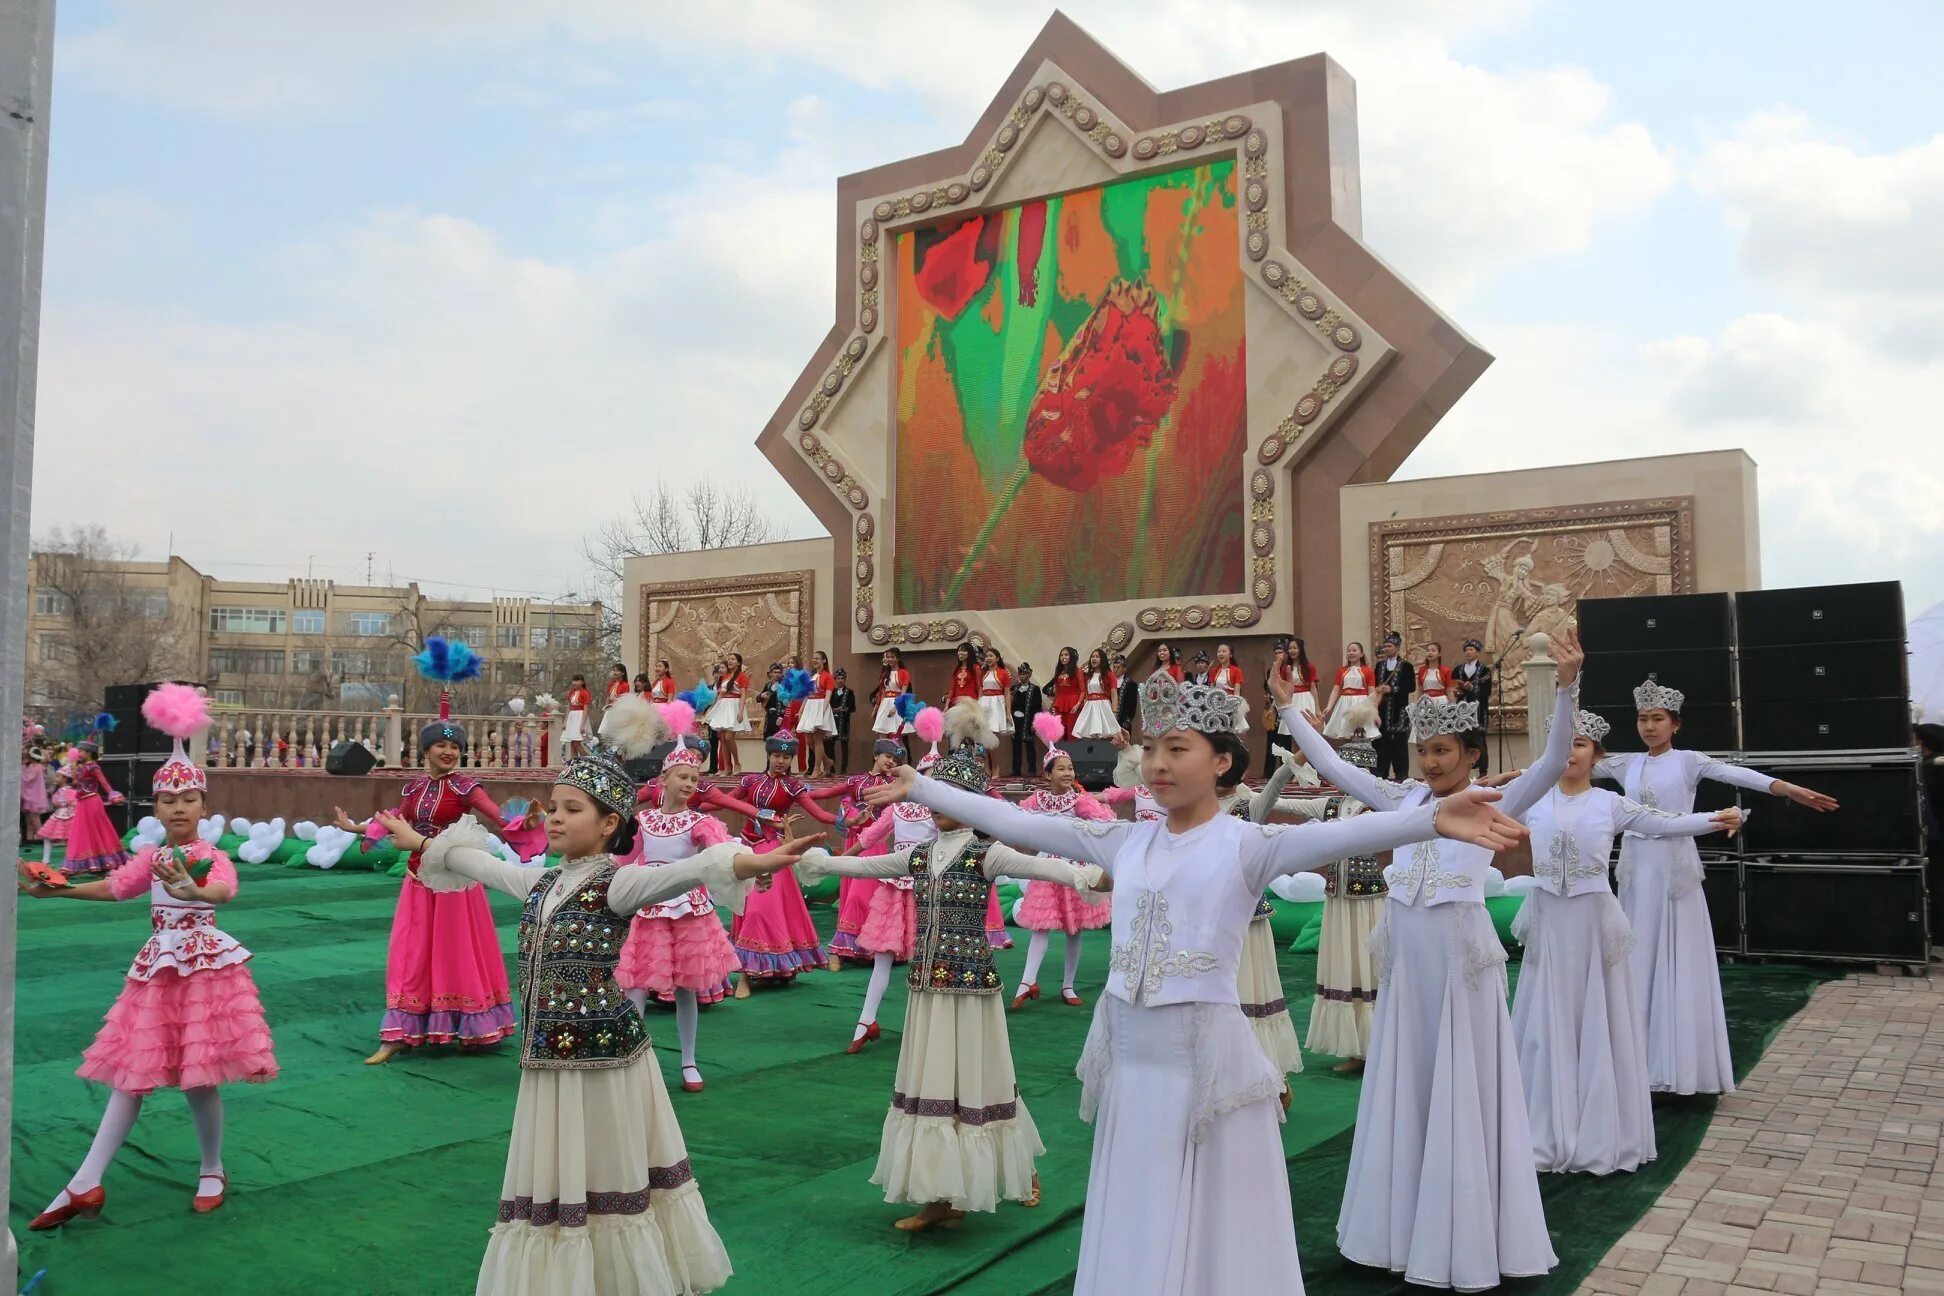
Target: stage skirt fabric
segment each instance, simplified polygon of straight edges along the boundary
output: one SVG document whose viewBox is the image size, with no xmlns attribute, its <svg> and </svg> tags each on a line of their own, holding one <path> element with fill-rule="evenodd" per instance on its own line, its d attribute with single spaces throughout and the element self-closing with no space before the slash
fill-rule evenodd
<svg viewBox="0 0 1944 1296">
<path fill-rule="evenodd" d="M 1194 1003 L 1142 1008 L 1108 994 L 1101 995 L 1078 1070 L 1083 1084 L 1082 1114 L 1096 1125 L 1075 1287 L 1076 1296 L 1210 1296 L 1284 1296 L 1303 1292 L 1277 1102 L 1284 1080 L 1263 1054 L 1244 1018 L 1229 1005 Z"/>
<path fill-rule="evenodd" d="M 925 1203 L 944 1200 L 960 1211 L 993 1211 L 1001 1200 L 1024 1200 L 1032 1196 L 1034 1161 L 1045 1150 L 1029 1112 L 1018 1094 L 1002 996 L 992 994 L 969 995 L 914 992 L 909 999 L 891 1101 L 883 1124 L 879 1157 L 871 1181 L 884 1189 L 886 1202 Z"/>
<path fill-rule="evenodd" d="M 911 960 L 916 943 L 917 907 L 915 890 L 879 880 L 870 895 L 868 913 L 857 937 L 857 949 L 866 957 L 888 952 L 898 962 Z"/>
<path fill-rule="evenodd" d="M 667 1001 L 677 989 L 693 991 L 701 1003 L 717 1003 L 726 997 L 742 964 L 716 912 L 671 917 L 635 915 L 616 970 L 616 981 L 623 989 L 648 991 Z"/>
<path fill-rule="evenodd" d="M 757 980 L 791 980 L 801 971 L 828 965 L 793 867 L 773 875 L 768 891 L 751 889 L 742 913 L 732 921 L 731 938 L 744 973 Z M 775 842 L 758 849 L 774 849 Z"/>
<path fill-rule="evenodd" d="M 1084 703 L 1072 726 L 1073 737 L 1077 739 L 1094 740 L 1110 740 L 1119 734 L 1120 727 L 1111 702 L 1103 700 L 1092 700 Z"/>
<path fill-rule="evenodd" d="M 994 950 L 1013 949 L 1014 942 L 1007 930 L 997 884 L 989 886 L 987 913 L 985 925 L 988 943 Z"/>
<path fill-rule="evenodd" d="M 587 712 L 583 709 L 576 709 L 568 712 L 563 725 L 561 739 L 563 743 L 586 741 L 591 736 L 587 719 Z"/>
<path fill-rule="evenodd" d="M 1306 689 L 1295 693 L 1293 698 L 1294 704 L 1301 712 L 1311 716 L 1320 716 L 1320 710 L 1314 692 Z M 1277 728 L 1283 736 L 1295 737 L 1287 722 L 1279 718 Z"/>
<path fill-rule="evenodd" d="M 1366 897 L 1329 897 L 1324 903 L 1317 955 L 1317 987 L 1305 1044 L 1311 1051 L 1346 1058 L 1364 1058 L 1368 1054 L 1372 1016 L 1377 994 L 1376 978 L 1369 951 L 1369 939 L 1385 910 L 1387 899 L 1382 895 Z"/>
<path fill-rule="evenodd" d="M 800 734 L 813 733 L 834 733 L 836 728 L 833 711 L 827 698 L 806 698 L 803 703 L 795 729 Z"/>
<path fill-rule="evenodd" d="M 653 1050 L 645 1050 L 630 1063 L 618 1068 L 574 1070 L 522 1069 L 497 1224 L 491 1229 L 476 1288 L 477 1296 L 555 1296 L 568 1292 L 593 1296 L 649 1296 L 712 1291 L 726 1284 L 732 1272 L 729 1256 L 710 1222 Z"/>
<path fill-rule="evenodd" d="M 837 917 L 832 937 L 827 947 L 829 957 L 852 959 L 861 957 L 857 949 L 856 937 L 870 908 L 870 888 L 881 884 L 874 880 L 840 877 Z"/>
<path fill-rule="evenodd" d="M 1526 947 L 1512 1012 L 1513 1032 L 1523 1079 L 1537 1168 L 1543 1172 L 1631 1172 L 1657 1155 L 1642 1021 L 1636 1007 L 1629 956 L 1635 941 L 1614 895 L 1602 890 L 1565 899 L 1537 887 L 1526 894 L 1512 933 Z"/>
<path fill-rule="evenodd" d="M 1483 904 L 1462 902 L 1419 908 L 1388 899 L 1371 951 L 1381 979 L 1337 1234 L 1340 1253 L 1355 1263 L 1402 1274 L 1411 1283 L 1476 1291 L 1497 1286 L 1503 1278 L 1542 1275 L 1557 1265 L 1545 1223 L 1515 1045 L 1506 1006 L 1505 953 Z"/>
<path fill-rule="evenodd" d="M 186 973 L 160 968 L 147 980 L 128 978 L 76 1073 L 82 1078 L 130 1093 L 145 1094 L 157 1088 L 190 1089 L 235 1082 L 264 1082 L 278 1073 L 272 1039 L 248 964 L 240 962 Z"/>
<path fill-rule="evenodd" d="M 489 1045 L 513 1033 L 515 1021 L 505 964 L 485 890 L 477 885 L 455 892 L 432 892 L 409 873 L 402 883 L 391 932 L 386 971 L 386 1009 L 380 1031 L 381 1040 L 412 1045 L 456 1043 L 468 1046 Z"/>
<path fill-rule="evenodd" d="M 1637 941 L 1631 959 L 1637 1002 L 1644 1018 L 1649 1079 L 1654 1091 L 1684 1094 L 1734 1092 L 1734 1078 L 1710 915 L 1701 887 L 1702 867 L 1694 840 L 1625 837 L 1619 866 L 1620 900 Z"/>
<path fill-rule="evenodd" d="M 750 727 L 744 710 L 743 701 L 740 697 L 720 697 L 711 707 L 707 713 L 705 722 L 708 728 L 719 731 L 746 732 Z"/>
<path fill-rule="evenodd" d="M 1238 974 L 1238 991 L 1242 1011 L 1264 1053 L 1281 1074 L 1295 1074 L 1303 1070 L 1300 1045 L 1288 1009 L 1276 959 L 1276 944 L 1269 916 L 1259 916 L 1250 922 L 1245 938 Z"/>
<path fill-rule="evenodd" d="M 1360 734 L 1348 721 L 1344 700 L 1340 698 L 1323 729 L 1325 736 L 1336 739 L 1347 739 L 1358 736 L 1374 739 L 1380 735 L 1380 729 L 1374 724 L 1365 725 Z"/>
<path fill-rule="evenodd" d="M 86 874 L 112 871 L 128 861 L 130 857 L 107 814 L 102 798 L 95 794 L 76 797 L 73 820 L 69 825 L 62 870 L 69 874 Z"/>
<path fill-rule="evenodd" d="M 882 736 L 899 736 L 912 733 L 913 727 L 901 718 L 897 709 L 897 697 L 882 698 L 876 710 L 872 731 Z"/>
<path fill-rule="evenodd" d="M 1019 925 L 1031 931 L 1059 931 L 1074 934 L 1084 930 L 1111 926 L 1111 900 L 1096 905 L 1087 903 L 1071 888 L 1041 881 L 1027 881 L 1023 901 L 1016 915 Z"/>
<path fill-rule="evenodd" d="M 1011 734 L 1014 728 L 1009 706 L 1009 699 L 1004 696 L 980 696 L 979 703 L 986 724 L 996 734 L 1002 735 Z"/>
</svg>

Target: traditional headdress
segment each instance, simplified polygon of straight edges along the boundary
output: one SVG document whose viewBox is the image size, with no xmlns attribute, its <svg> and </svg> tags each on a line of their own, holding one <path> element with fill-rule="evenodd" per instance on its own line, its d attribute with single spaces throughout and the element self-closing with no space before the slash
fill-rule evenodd
<svg viewBox="0 0 1944 1296">
<path fill-rule="evenodd" d="M 467 743 L 464 727 L 451 721 L 450 700 L 451 685 L 480 677 L 483 662 L 464 641 L 451 641 L 437 635 L 428 637 L 421 652 L 412 659 L 421 676 L 441 684 L 438 719 L 422 727 L 419 736 L 419 750 L 422 755 L 432 745 L 441 741 L 453 741 L 463 749 Z"/>
<path fill-rule="evenodd" d="M 1584 710 L 1577 710 L 1574 714 L 1574 737 L 1583 737 L 1597 744 L 1601 743 L 1611 730 L 1611 724 L 1596 713 Z M 1554 717 L 1547 717 L 1546 729 L 1549 734 Z"/>
<path fill-rule="evenodd" d="M 1457 735 L 1480 729 L 1477 701 L 1452 702 L 1426 696 L 1420 696 L 1407 706 L 1407 713 L 1418 741 L 1441 735 Z"/>
<path fill-rule="evenodd" d="M 1235 733 L 1239 717 L 1238 699 L 1214 686 L 1176 682 L 1167 672 L 1156 672 L 1140 688 L 1141 720 L 1146 733 L 1157 735 L 1176 730 L 1191 730 L 1207 734 Z"/>
<path fill-rule="evenodd" d="M 1659 684 L 1656 678 L 1650 674 L 1648 679 L 1635 689 L 1633 694 L 1636 710 L 1641 711 L 1664 709 L 1673 714 L 1680 714 L 1685 698 L 1682 692 Z"/>
<path fill-rule="evenodd" d="M 989 791 L 990 775 L 986 763 L 987 753 L 997 740 L 996 735 L 986 722 L 981 707 L 969 697 L 955 704 L 945 716 L 945 738 L 951 749 L 935 765 L 931 777 L 981 795 Z"/>
<path fill-rule="evenodd" d="M 1477 650 L 1482 652 L 1484 647 L 1483 643 L 1479 640 L 1475 638 L 1467 638 L 1460 647 Z"/>
<path fill-rule="evenodd" d="M 1043 770 L 1049 768 L 1056 759 L 1064 755 L 1070 755 L 1058 746 L 1065 736 L 1065 726 L 1060 716 L 1053 712 L 1039 711 L 1033 716 L 1032 725 L 1035 736 L 1044 744 L 1046 749 L 1042 759 Z"/>
<path fill-rule="evenodd" d="M 693 737 L 696 715 L 691 704 L 679 699 L 656 705 L 663 722 L 674 736 L 675 747 L 663 758 L 663 766 L 695 765 L 700 766 L 706 762 L 706 749 L 699 739 Z"/>
<path fill-rule="evenodd" d="M 880 738 L 874 741 L 872 751 L 873 756 L 888 756 L 898 759 L 901 763 L 908 758 L 908 753 L 902 744 L 890 739 Z"/>
<path fill-rule="evenodd" d="M 634 813 L 638 796 L 638 784 L 625 767 L 626 762 L 647 754 L 653 747 L 674 737 L 658 709 L 640 696 L 631 694 L 616 699 L 607 709 L 596 737 L 585 744 L 585 753 L 568 762 L 554 783 L 580 789 L 609 811 L 625 816 Z"/>
<path fill-rule="evenodd" d="M 1377 761 L 1374 745 L 1368 738 L 1357 736 L 1343 743 L 1338 749 L 1338 754 L 1349 764 L 1357 768 L 1368 771 L 1374 771 Z"/>
<path fill-rule="evenodd" d="M 153 775 L 152 789 L 156 794 L 207 790 L 206 771 L 188 759 L 183 743 L 207 730 L 211 723 L 208 701 L 190 685 L 169 682 L 158 687 L 143 700 L 142 714 L 148 725 L 170 735 L 173 741 L 171 757 Z"/>
<path fill-rule="evenodd" d="M 799 740 L 794 732 L 786 728 L 778 730 L 765 740 L 765 752 L 773 754 L 792 754 L 796 751 Z"/>
</svg>

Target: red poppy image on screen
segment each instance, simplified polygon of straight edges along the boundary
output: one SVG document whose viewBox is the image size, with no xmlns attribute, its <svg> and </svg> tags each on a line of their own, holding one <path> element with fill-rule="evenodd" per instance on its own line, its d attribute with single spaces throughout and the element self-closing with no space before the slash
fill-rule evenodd
<svg viewBox="0 0 1944 1296">
<path fill-rule="evenodd" d="M 1247 437 L 1243 294 L 1232 160 L 1223 160 L 1123 181 L 902 234 L 894 240 L 898 297 L 896 606 L 900 613 L 1008 608 L 1228 593 L 1244 587 L 1242 457 Z"/>
</svg>

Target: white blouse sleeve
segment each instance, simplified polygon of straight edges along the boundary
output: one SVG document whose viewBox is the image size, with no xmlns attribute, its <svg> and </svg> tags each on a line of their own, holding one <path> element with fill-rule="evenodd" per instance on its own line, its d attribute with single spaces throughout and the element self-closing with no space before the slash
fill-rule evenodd
<svg viewBox="0 0 1944 1296">
<path fill-rule="evenodd" d="M 1409 810 L 1367 813 L 1348 819 L 1291 829 L 1285 826 L 1245 826 L 1242 840 L 1241 861 L 1249 889 L 1261 891 L 1276 877 L 1321 868 L 1343 858 L 1373 854 L 1436 837 L 1436 803 L 1430 800 Z"/>
<path fill-rule="evenodd" d="M 1622 754 L 1603 757 L 1594 764 L 1591 777 L 1607 779 L 1624 786 L 1630 770 L 1630 764 L 1633 759 L 1632 755 Z"/>
<path fill-rule="evenodd" d="M 457 892 L 476 884 L 517 897 L 526 897 L 545 871 L 541 867 L 511 864 L 491 849 L 496 838 L 472 815 L 466 814 L 428 842 L 422 854 L 418 879 L 433 892 Z"/>
<path fill-rule="evenodd" d="M 1521 817 L 1558 783 L 1570 759 L 1575 733 L 1575 718 L 1578 707 L 1579 682 L 1576 678 L 1571 685 L 1559 690 L 1543 753 L 1533 764 L 1503 789 L 1501 812 L 1515 818 Z"/>
<path fill-rule="evenodd" d="M 817 882 L 828 876 L 874 879 L 885 879 L 909 874 L 911 847 L 905 847 L 889 853 L 859 856 L 835 855 L 820 847 L 807 851 L 796 867 L 800 882 L 808 884 Z"/>
<path fill-rule="evenodd" d="M 1282 798 L 1277 801 L 1276 807 L 1277 811 L 1307 820 L 1321 821 L 1326 819 L 1331 798 L 1324 796 L 1312 797 Z"/>
<path fill-rule="evenodd" d="M 982 870 L 988 878 L 1008 877 L 1047 882 L 1071 888 L 1081 893 L 1083 899 L 1093 898 L 1094 890 L 1105 876 L 1105 870 L 1096 865 L 1075 865 L 1065 860 L 1027 854 L 999 842 L 989 849 L 983 861 Z"/>
<path fill-rule="evenodd" d="M 644 907 L 680 896 L 699 886 L 707 886 L 713 900 L 735 913 L 740 913 L 752 881 L 734 876 L 734 861 L 743 848 L 738 842 L 724 842 L 677 862 L 649 865 L 629 865 L 618 868 L 609 888 L 609 909 L 618 914 L 631 914 Z"/>
<path fill-rule="evenodd" d="M 1025 811 L 999 799 L 967 791 L 919 774 L 915 779 L 910 799 L 1002 842 L 1025 850 L 1041 852 L 1095 864 L 1109 871 L 1125 835 L 1135 825 L 1121 820 L 1082 820 Z"/>
<path fill-rule="evenodd" d="M 1296 767 L 1292 762 L 1282 761 L 1270 774 L 1264 785 L 1250 800 L 1249 815 L 1251 821 L 1258 824 L 1266 823 L 1278 808 L 1278 799 L 1283 789 L 1294 777 Z"/>
<path fill-rule="evenodd" d="M 1695 837 L 1722 830 L 1722 825 L 1714 821 L 1712 812 L 1699 812 L 1677 815 L 1615 795 L 1612 814 L 1614 832 L 1628 832 L 1644 837 L 1670 838 Z"/>
<path fill-rule="evenodd" d="M 1764 794 L 1771 793 L 1773 783 L 1778 781 L 1774 777 L 1746 767 L 1728 764 L 1703 755 L 1696 763 L 1695 777 L 1710 779 Z"/>
<path fill-rule="evenodd" d="M 1345 761 L 1320 731 L 1316 729 L 1295 705 L 1281 708 L 1281 716 L 1307 760 L 1330 784 L 1375 810 L 1390 809 L 1402 799 L 1405 790 L 1400 785 L 1377 777 Z"/>
</svg>

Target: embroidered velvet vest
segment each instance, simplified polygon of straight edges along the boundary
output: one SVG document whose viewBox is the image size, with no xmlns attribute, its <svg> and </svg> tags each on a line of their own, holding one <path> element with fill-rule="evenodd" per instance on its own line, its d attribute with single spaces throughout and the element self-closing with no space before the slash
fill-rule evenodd
<svg viewBox="0 0 1944 1296">
<path fill-rule="evenodd" d="M 909 872 L 918 893 L 917 948 L 908 973 L 908 987 L 915 991 L 961 994 L 997 994 L 1002 990 L 985 927 L 989 883 L 978 867 L 990 848 L 990 842 L 974 839 L 957 859 L 934 877 L 931 870 L 931 853 L 937 843 L 927 842 L 912 847 Z"/>
<path fill-rule="evenodd" d="M 522 975 L 522 1015 L 525 1025 L 520 1065 L 537 1069 L 603 1069 L 627 1065 L 649 1045 L 649 1035 L 637 1012 L 613 977 L 633 915 L 615 915 L 608 906 L 608 889 L 616 868 L 611 861 L 561 899 L 549 918 L 542 919 L 544 900 L 562 870 L 546 870 L 527 897 L 519 925 L 518 944 Z"/>
<path fill-rule="evenodd" d="M 1358 856 L 1336 861 L 1325 871 L 1326 895 L 1332 897 L 1363 898 L 1382 897 L 1387 891 L 1384 875 L 1385 861 L 1377 856 Z M 1359 803 L 1341 795 L 1328 798 L 1323 817 L 1324 821 L 1335 821 L 1356 814 Z"/>
</svg>

